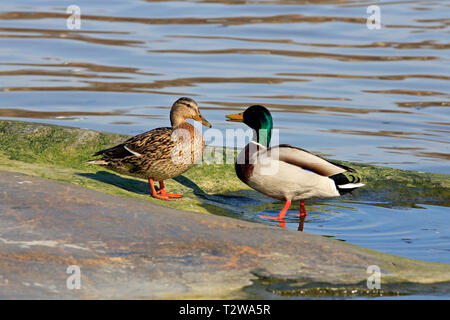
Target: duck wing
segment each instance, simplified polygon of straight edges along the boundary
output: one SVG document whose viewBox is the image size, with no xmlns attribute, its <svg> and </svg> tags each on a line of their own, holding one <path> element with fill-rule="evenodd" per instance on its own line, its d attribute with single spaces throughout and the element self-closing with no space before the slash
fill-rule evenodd
<svg viewBox="0 0 450 320">
<path fill-rule="evenodd" d="M 126 157 L 139 157 L 144 156 L 148 159 L 169 159 L 171 156 L 171 151 L 176 143 L 171 138 L 173 129 L 169 127 L 161 127 L 146 132 L 130 138 L 123 143 L 111 148 L 99 151 L 93 155 L 96 156 L 102 155 L 106 159 L 122 159 Z"/>
<path fill-rule="evenodd" d="M 343 194 L 365 185 L 361 183 L 361 178 L 355 170 L 349 167 L 335 163 L 313 154 L 306 150 L 286 144 L 268 148 L 267 152 L 271 155 L 272 158 L 278 156 L 279 160 L 312 172 L 324 177 L 327 177 L 333 180 L 339 193 Z"/>
<path fill-rule="evenodd" d="M 282 144 L 267 149 L 267 153 L 272 157 L 278 157 L 279 160 L 302 168 L 313 172 L 322 176 L 328 177 L 343 173 L 347 171 L 354 172 L 354 170 L 348 167 L 338 164 L 329 161 L 306 150 L 286 144 Z"/>
</svg>

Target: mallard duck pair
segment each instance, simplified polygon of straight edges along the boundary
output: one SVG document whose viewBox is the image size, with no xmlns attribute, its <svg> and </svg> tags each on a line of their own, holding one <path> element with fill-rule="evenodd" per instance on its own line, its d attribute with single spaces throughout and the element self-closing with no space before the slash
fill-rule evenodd
<svg viewBox="0 0 450 320">
<path fill-rule="evenodd" d="M 288 145 L 282 145 L 269 147 L 272 133 L 273 123 L 271 114 L 264 106 L 255 105 L 238 114 L 226 115 L 229 121 L 243 122 L 255 131 L 256 141 L 251 141 L 241 152 L 236 161 L 235 168 L 238 178 L 254 189 L 273 198 L 286 201 L 285 205 L 277 217 L 261 217 L 272 219 L 283 220 L 293 200 L 300 200 L 300 217 L 307 215 L 303 200 L 315 197 L 336 197 L 362 186 L 353 169 L 331 162 L 302 149 Z M 119 173 L 148 179 L 152 197 L 165 200 L 182 197 L 181 194 L 169 193 L 165 191 L 164 180 L 176 177 L 188 170 L 201 159 L 205 146 L 202 136 L 186 119 L 193 119 L 210 128 L 210 123 L 203 118 L 195 101 L 184 97 L 177 100 L 173 105 L 170 112 L 171 127 L 157 128 L 128 139 L 123 143 L 112 148 L 97 152 L 94 156 L 102 156 L 101 159 L 88 161 L 88 163 L 104 166 Z M 159 181 L 160 188 L 157 192 L 153 181 Z M 268 167 L 273 169 L 268 174 Z"/>
</svg>

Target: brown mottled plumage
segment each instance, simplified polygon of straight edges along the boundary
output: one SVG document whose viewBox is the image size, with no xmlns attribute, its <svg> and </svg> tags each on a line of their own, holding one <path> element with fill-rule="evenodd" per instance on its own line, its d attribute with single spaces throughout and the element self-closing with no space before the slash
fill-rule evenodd
<svg viewBox="0 0 450 320">
<path fill-rule="evenodd" d="M 88 163 L 100 165 L 119 173 L 141 178 L 149 179 L 152 196 L 166 200 L 171 200 L 170 197 L 180 197 L 180 195 L 165 193 L 163 181 L 178 176 L 191 168 L 195 163 L 201 159 L 205 145 L 201 133 L 184 120 L 191 118 L 208 127 L 212 127 L 200 114 L 197 103 L 189 98 L 180 98 L 173 105 L 170 113 L 171 127 L 163 127 L 154 129 L 130 138 L 123 143 L 109 149 L 98 151 L 94 156 L 102 155 L 101 159 L 88 161 Z M 156 192 L 153 185 L 153 180 L 160 181 L 160 194 Z"/>
</svg>

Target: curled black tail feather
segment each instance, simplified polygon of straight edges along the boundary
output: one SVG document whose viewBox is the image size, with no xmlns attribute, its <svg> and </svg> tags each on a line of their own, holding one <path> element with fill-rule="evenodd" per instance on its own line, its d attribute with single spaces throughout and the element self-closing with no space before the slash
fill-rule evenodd
<svg viewBox="0 0 450 320">
<path fill-rule="evenodd" d="M 332 179 L 335 182 L 336 186 L 343 185 L 349 183 L 350 183 L 350 181 L 347 176 L 346 176 L 342 173 L 338 173 L 340 174 L 333 175 L 328 178 Z"/>
<path fill-rule="evenodd" d="M 361 179 L 360 177 L 352 173 L 356 171 L 354 171 L 350 173 L 348 172 L 344 173 L 340 173 L 329 177 L 331 179 L 335 182 L 336 187 L 338 191 L 341 195 L 348 193 L 350 193 L 355 189 L 358 187 L 356 186 L 353 188 L 340 188 L 340 185 L 341 186 L 354 183 L 355 184 L 360 183 Z"/>
</svg>

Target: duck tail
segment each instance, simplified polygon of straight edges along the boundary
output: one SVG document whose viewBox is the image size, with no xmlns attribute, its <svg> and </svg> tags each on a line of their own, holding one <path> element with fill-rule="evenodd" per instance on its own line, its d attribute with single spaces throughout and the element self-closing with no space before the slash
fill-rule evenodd
<svg viewBox="0 0 450 320">
<path fill-rule="evenodd" d="M 350 193 L 357 188 L 364 186 L 366 185 L 362 183 L 350 183 L 348 184 L 342 185 L 338 185 L 336 186 L 339 193 L 342 195 L 346 193 Z"/>
<path fill-rule="evenodd" d="M 88 164 L 100 165 L 104 165 L 104 166 L 109 164 L 109 162 L 103 159 L 99 159 L 95 160 L 91 160 L 86 162 Z"/>
<path fill-rule="evenodd" d="M 340 194 L 341 195 L 348 193 L 350 193 L 357 188 L 364 186 L 365 184 L 361 183 L 361 178 L 353 173 L 355 173 L 354 171 L 350 173 L 349 172 L 341 173 L 328 177 L 333 180 L 336 186 L 336 188 Z"/>
</svg>

